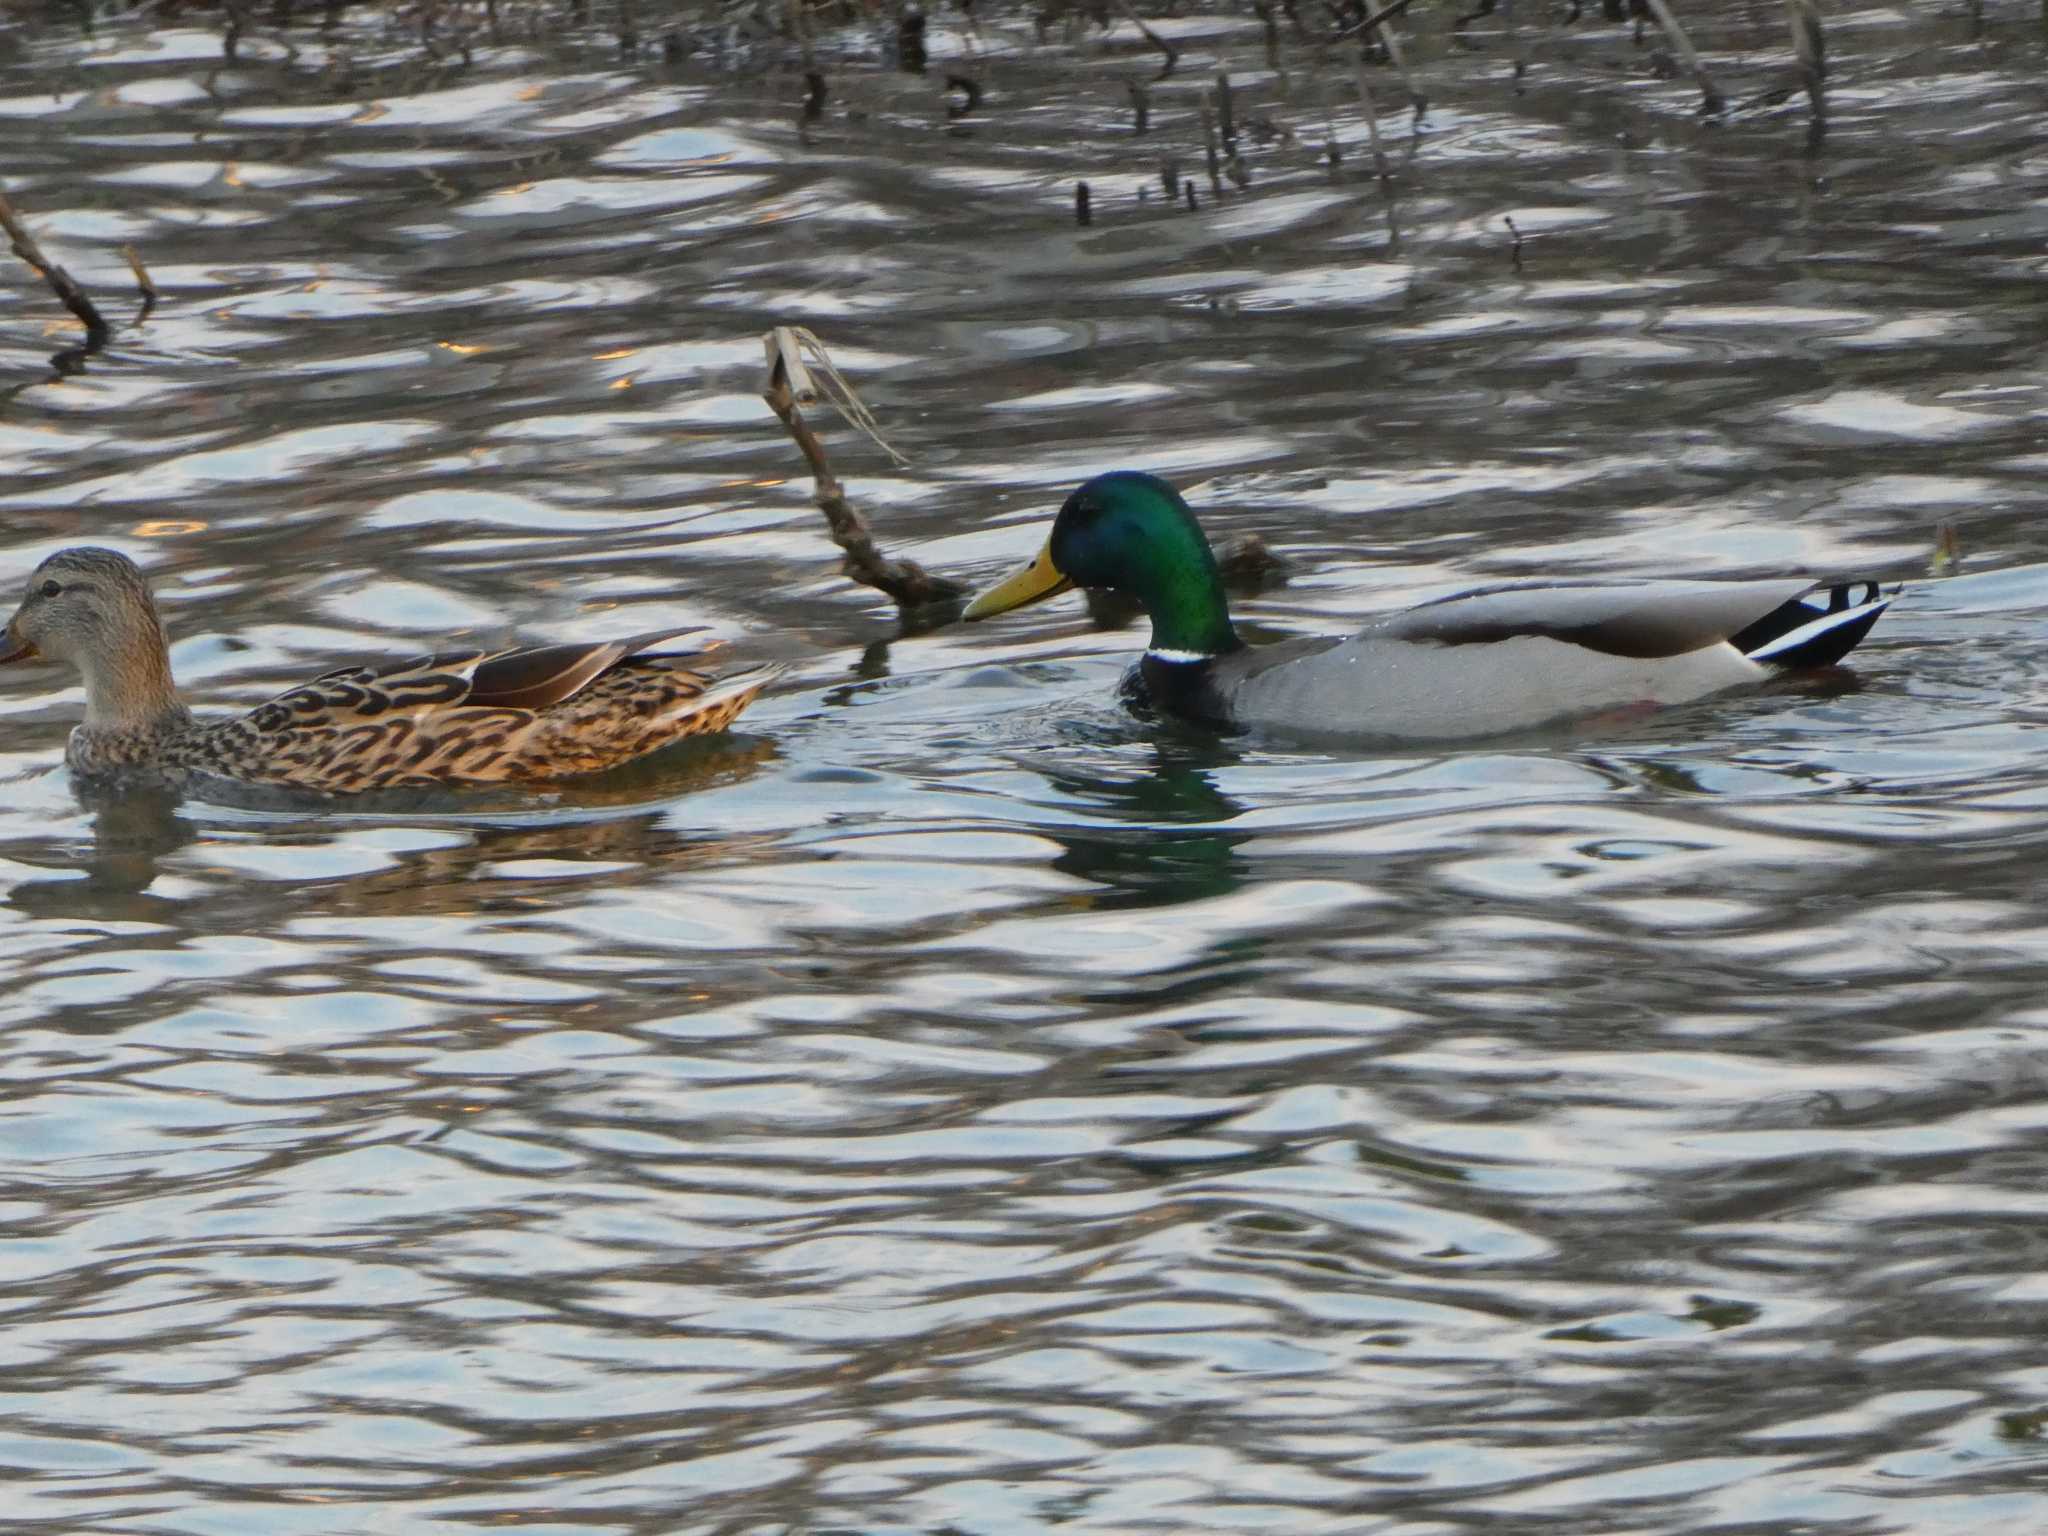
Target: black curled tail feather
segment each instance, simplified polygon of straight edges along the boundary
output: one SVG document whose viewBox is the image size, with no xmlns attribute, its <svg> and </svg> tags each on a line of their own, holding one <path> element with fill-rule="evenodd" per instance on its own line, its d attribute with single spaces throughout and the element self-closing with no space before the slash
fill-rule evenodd
<svg viewBox="0 0 2048 1536">
<path fill-rule="evenodd" d="M 1730 637 L 1729 643 L 1755 662 L 1782 668 L 1811 668 L 1835 665 L 1863 640 L 1890 602 L 1874 580 L 1832 584 L 1785 603 Z"/>
</svg>

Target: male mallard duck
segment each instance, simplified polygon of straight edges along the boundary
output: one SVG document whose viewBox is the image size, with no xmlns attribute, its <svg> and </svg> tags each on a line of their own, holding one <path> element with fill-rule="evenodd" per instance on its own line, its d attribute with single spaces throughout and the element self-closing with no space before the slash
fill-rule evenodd
<svg viewBox="0 0 2048 1536">
<path fill-rule="evenodd" d="M 1803 579 L 1580 582 L 1510 585 L 1433 601 L 1374 622 L 1353 637 L 1306 637 L 1248 649 L 1233 629 L 1214 557 L 1194 516 L 1172 486 L 1148 474 L 1122 471 L 1090 479 L 1066 500 L 1038 557 L 971 602 L 964 617 L 979 620 L 1078 586 L 1119 590 L 1141 603 L 1153 623 L 1150 644 L 1129 681 L 1134 690 L 1168 710 L 1206 723 L 1302 735 L 1453 739 L 1503 733 L 1568 716 L 1639 702 L 1677 703 L 1793 668 L 1831 666 L 1860 642 L 1889 602 L 1872 582 L 1826 586 Z"/>
<path fill-rule="evenodd" d="M 198 776 L 331 793 L 420 786 L 545 781 L 611 768 L 679 739 L 727 726 L 780 670 L 766 665 L 714 678 L 692 668 L 693 655 L 649 654 L 649 648 L 686 630 L 655 632 L 617 641 L 486 652 L 473 650 L 334 670 L 234 718 L 199 720 L 176 697 L 162 623 L 141 570 L 118 551 L 83 546 L 58 552 L 39 564 L 0 644 L 0 664 L 40 657 L 72 663 L 84 677 L 87 716 L 70 735 L 65 759 L 77 775 L 178 783 Z"/>
</svg>

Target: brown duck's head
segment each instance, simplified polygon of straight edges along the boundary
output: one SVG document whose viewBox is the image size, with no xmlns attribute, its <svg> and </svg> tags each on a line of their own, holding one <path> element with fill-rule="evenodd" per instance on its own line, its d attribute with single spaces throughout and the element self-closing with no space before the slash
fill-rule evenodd
<svg viewBox="0 0 2048 1536">
<path fill-rule="evenodd" d="M 89 688 L 133 675 L 147 688 L 166 668 L 165 639 L 143 572 L 126 556 L 105 548 L 81 547 L 61 551 L 45 559 L 30 577 L 26 596 L 0 636 L 0 664 L 41 657 L 71 664 L 85 676 Z"/>
</svg>

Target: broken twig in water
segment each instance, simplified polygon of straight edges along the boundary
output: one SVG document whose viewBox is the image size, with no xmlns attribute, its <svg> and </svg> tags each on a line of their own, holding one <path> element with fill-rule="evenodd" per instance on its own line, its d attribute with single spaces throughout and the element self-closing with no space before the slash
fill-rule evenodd
<svg viewBox="0 0 2048 1536">
<path fill-rule="evenodd" d="M 1397 33 L 1390 27 L 1382 26 L 1378 28 L 1378 35 L 1384 46 L 1408 93 L 1415 121 L 1419 125 L 1427 111 L 1428 98 L 1418 87 L 1412 75 Z M 1369 29 L 1364 35 L 1369 43 L 1374 33 Z"/>
<path fill-rule="evenodd" d="M 1702 113 L 1717 114 L 1725 111 L 1726 101 L 1708 74 L 1701 59 L 1664 0 L 1644 0 L 1645 5 L 1683 61 L 1702 93 Z"/>
<path fill-rule="evenodd" d="M 1786 0 L 1788 19 L 1795 53 L 1810 100 L 1814 117 L 1818 119 L 1825 117 L 1824 83 L 1826 76 L 1825 40 L 1816 0 Z"/>
<path fill-rule="evenodd" d="M 1511 264 L 1516 272 L 1521 272 L 1523 265 L 1523 237 L 1511 216 L 1503 215 L 1503 221 L 1511 237 Z"/>
<path fill-rule="evenodd" d="M 1414 0 L 1395 0 L 1359 21 L 1342 28 L 1323 41 L 1333 43 L 1361 33 L 1369 36 L 1371 31 L 1382 23 L 1400 15 L 1408 9 Z"/>
<path fill-rule="evenodd" d="M 1208 93 L 1204 93 L 1200 100 L 1200 115 L 1204 133 L 1207 170 L 1213 197 L 1220 200 L 1222 193 L 1221 166 L 1213 111 Z"/>
<path fill-rule="evenodd" d="M 1118 0 L 1117 8 L 1153 46 L 1160 50 L 1165 61 L 1155 80 L 1163 80 L 1170 76 L 1177 65 L 1179 58 L 1178 50 L 1137 15 L 1127 0 Z"/>
<path fill-rule="evenodd" d="M 1392 193 L 1387 159 L 1383 152 L 1377 120 L 1377 111 L 1368 76 L 1368 62 L 1366 56 L 1366 45 L 1362 43 L 1356 67 L 1356 88 L 1368 130 L 1371 150 L 1383 195 L 1391 201 Z"/>
<path fill-rule="evenodd" d="M 89 296 L 62 266 L 49 259 L 5 195 L 0 193 L 0 227 L 9 237 L 13 252 L 38 272 L 67 310 L 83 324 L 86 331 L 84 353 L 97 352 L 110 339 L 111 329 Z"/>
<path fill-rule="evenodd" d="M 1091 196 L 1088 182 L 1080 181 L 1075 185 L 1074 203 L 1076 220 L 1079 227 L 1089 227 L 1092 221 Z"/>
<path fill-rule="evenodd" d="M 854 427 L 900 464 L 906 461 L 881 437 L 875 420 L 839 374 L 818 338 L 801 327 L 778 326 L 763 337 L 769 369 L 763 396 L 806 459 L 814 478 L 814 500 L 825 518 L 832 539 L 844 554 L 843 570 L 851 579 L 886 593 L 905 612 L 965 596 L 965 586 L 930 573 L 912 561 L 887 559 L 877 548 L 866 520 L 847 498 L 843 487 L 833 474 L 824 448 L 798 408 L 821 398 L 817 380 L 823 380 L 824 394 Z"/>
<path fill-rule="evenodd" d="M 130 244 L 121 246 L 121 252 L 129 264 L 142 298 L 142 304 L 134 322 L 138 325 L 148 318 L 159 300 L 160 293 L 134 247 Z"/>
</svg>

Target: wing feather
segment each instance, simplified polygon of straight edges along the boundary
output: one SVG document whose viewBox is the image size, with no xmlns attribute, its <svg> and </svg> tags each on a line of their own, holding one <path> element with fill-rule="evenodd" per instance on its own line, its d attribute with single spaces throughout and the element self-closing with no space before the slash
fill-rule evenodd
<svg viewBox="0 0 2048 1536">
<path fill-rule="evenodd" d="M 562 644 L 511 650 L 484 658 L 475 668 L 470 679 L 469 702 L 483 705 L 540 710 L 565 701 L 619 662 L 665 640 L 700 630 L 701 625 L 647 633 L 622 640 L 583 644 Z"/>
<path fill-rule="evenodd" d="M 1814 591 L 1817 584 L 1804 578 L 1754 581 L 1685 580 L 1509 586 L 1442 599 L 1398 614 L 1368 632 L 1386 638 L 1451 645 L 1495 643 L 1522 637 L 1544 637 L 1627 659 L 1651 659 L 1680 655 L 1726 641 L 1784 605 Z"/>
</svg>

